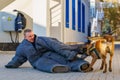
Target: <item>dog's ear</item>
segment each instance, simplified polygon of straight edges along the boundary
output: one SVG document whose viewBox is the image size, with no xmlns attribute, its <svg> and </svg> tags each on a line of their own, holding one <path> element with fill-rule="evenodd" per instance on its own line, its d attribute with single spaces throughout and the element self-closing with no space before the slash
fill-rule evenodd
<svg viewBox="0 0 120 80">
<path fill-rule="evenodd" d="M 100 37 L 88 37 L 88 39 L 93 41 L 96 40 L 94 41 L 98 40 L 103 39 L 105 38 L 98 36 Z"/>
<path fill-rule="evenodd" d="M 105 40 L 106 39 L 108 41 L 114 41 L 114 37 L 110 35 L 105 35 L 103 36 Z"/>
<path fill-rule="evenodd" d="M 88 37 L 88 40 L 92 40 L 91 41 L 95 39 L 95 37 Z"/>
</svg>

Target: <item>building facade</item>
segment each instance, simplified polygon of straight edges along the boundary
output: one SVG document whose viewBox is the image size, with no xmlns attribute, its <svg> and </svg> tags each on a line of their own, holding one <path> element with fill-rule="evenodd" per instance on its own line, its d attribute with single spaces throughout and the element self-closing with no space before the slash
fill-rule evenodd
<svg viewBox="0 0 120 80">
<path fill-rule="evenodd" d="M 48 26 L 47 35 L 53 37 L 54 37 L 62 41 L 63 42 L 84 42 L 88 39 L 86 38 L 88 35 L 88 30 L 90 19 L 90 8 L 89 10 L 90 5 L 90 1 L 88 0 L 49 0 L 47 6 L 48 4 L 47 11 L 48 11 L 47 14 L 47 28 Z"/>
</svg>

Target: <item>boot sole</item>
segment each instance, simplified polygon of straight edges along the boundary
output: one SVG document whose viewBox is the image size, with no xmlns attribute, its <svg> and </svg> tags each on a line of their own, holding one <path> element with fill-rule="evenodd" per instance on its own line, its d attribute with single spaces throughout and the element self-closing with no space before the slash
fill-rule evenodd
<svg viewBox="0 0 120 80">
<path fill-rule="evenodd" d="M 65 66 L 57 66 L 53 68 L 53 72 L 58 73 L 64 73 L 69 71 L 69 68 Z"/>
</svg>

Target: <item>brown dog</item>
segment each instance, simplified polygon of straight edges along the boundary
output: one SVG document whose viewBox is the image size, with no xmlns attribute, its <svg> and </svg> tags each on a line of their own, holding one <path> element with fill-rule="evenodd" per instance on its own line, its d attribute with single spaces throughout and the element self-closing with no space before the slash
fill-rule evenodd
<svg viewBox="0 0 120 80">
<path fill-rule="evenodd" d="M 102 70 L 104 67 L 103 73 L 106 73 L 107 71 L 107 65 L 106 60 L 107 54 L 108 52 L 110 56 L 109 65 L 109 70 L 111 73 L 112 69 L 112 60 L 114 53 L 114 38 L 110 35 L 106 35 L 102 37 L 89 37 L 88 39 L 92 41 L 95 41 L 94 45 L 94 49 L 93 46 L 93 44 L 91 43 L 87 45 L 87 54 L 91 56 L 92 56 L 92 60 L 91 63 L 89 67 L 86 71 L 86 72 L 90 71 L 96 61 L 99 57 L 102 59 L 102 63 L 100 69 Z"/>
</svg>

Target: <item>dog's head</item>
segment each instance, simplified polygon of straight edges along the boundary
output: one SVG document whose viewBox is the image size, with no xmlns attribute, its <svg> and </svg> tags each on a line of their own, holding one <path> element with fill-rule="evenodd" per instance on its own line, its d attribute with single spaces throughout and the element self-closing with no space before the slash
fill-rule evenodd
<svg viewBox="0 0 120 80">
<path fill-rule="evenodd" d="M 107 40 L 103 37 L 88 37 L 88 40 L 90 40 L 92 45 L 92 43 L 101 42 L 106 42 Z"/>
<path fill-rule="evenodd" d="M 104 42 L 106 41 L 107 42 L 113 42 L 114 41 L 114 37 L 110 35 L 103 35 L 105 36 L 95 37 L 87 37 L 89 41 L 90 39 L 92 43 L 93 42 L 100 41 Z"/>
<path fill-rule="evenodd" d="M 113 42 L 114 41 L 114 37 L 110 35 L 105 35 L 102 37 L 108 41 L 106 42 Z"/>
</svg>

